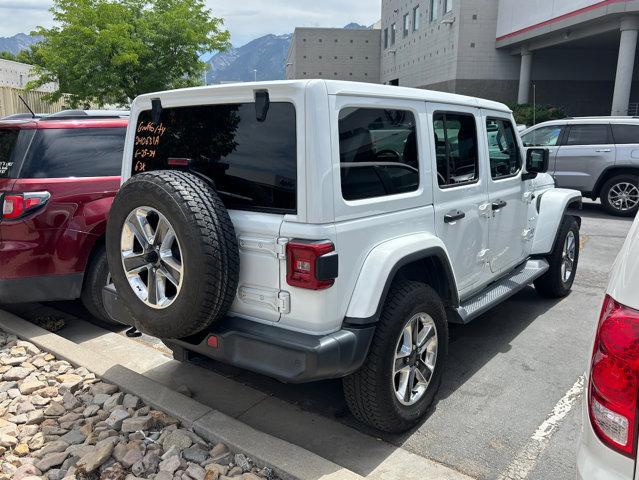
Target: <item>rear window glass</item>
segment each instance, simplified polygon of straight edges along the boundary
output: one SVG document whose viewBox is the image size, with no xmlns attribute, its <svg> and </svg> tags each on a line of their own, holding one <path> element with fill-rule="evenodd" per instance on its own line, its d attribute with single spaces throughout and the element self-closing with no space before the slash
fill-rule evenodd
<svg viewBox="0 0 639 480">
<path fill-rule="evenodd" d="M 0 178 L 8 178 L 15 162 L 14 154 L 20 133 L 20 130 L 16 129 L 0 129 Z"/>
<path fill-rule="evenodd" d="M 63 129 L 38 129 L 20 174 L 21 178 L 50 178 L 120 176 L 126 128 L 85 128 Z"/>
<path fill-rule="evenodd" d="M 613 142 L 610 138 L 608 125 L 601 124 L 593 125 L 575 125 L 571 126 L 566 143 L 566 145 L 572 146 L 589 145 L 601 145 L 610 144 Z"/>
<path fill-rule="evenodd" d="M 281 213 L 296 213 L 297 155 L 296 114 L 294 104 L 286 102 L 271 102 L 265 121 L 257 121 L 255 103 L 194 106 L 163 109 L 158 125 L 153 124 L 150 111 L 141 112 L 138 119 L 133 160 L 133 173 L 169 168 L 169 159 L 178 159 L 188 162 L 189 169 L 204 175 L 213 180 L 226 208 Z"/>
<path fill-rule="evenodd" d="M 614 139 L 616 144 L 639 144 L 639 125 L 619 124 L 613 124 L 612 126 Z"/>
</svg>

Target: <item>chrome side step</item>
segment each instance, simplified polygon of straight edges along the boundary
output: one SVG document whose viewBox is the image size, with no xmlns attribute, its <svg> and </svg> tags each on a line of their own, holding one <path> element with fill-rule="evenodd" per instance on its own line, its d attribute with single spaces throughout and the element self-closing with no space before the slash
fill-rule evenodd
<svg viewBox="0 0 639 480">
<path fill-rule="evenodd" d="M 531 259 L 518 267 L 508 275 L 489 285 L 482 291 L 470 298 L 462 302 L 460 306 L 456 309 L 456 320 L 461 323 L 467 323 L 490 309 L 497 304 L 507 299 L 524 288 L 545 273 L 549 268 L 548 262 L 544 259 Z"/>
</svg>

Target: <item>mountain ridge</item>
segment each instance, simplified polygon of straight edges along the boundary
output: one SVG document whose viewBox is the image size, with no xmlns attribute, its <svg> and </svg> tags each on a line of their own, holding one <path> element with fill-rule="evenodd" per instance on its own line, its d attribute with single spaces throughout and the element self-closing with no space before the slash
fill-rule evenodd
<svg viewBox="0 0 639 480">
<path fill-rule="evenodd" d="M 22 33 L 19 33 L 15 35 L 10 37 L 0 37 L 0 52 L 9 52 L 15 55 L 21 51 L 28 49 L 32 45 L 40 41 L 42 37 L 34 36 Z"/>
</svg>

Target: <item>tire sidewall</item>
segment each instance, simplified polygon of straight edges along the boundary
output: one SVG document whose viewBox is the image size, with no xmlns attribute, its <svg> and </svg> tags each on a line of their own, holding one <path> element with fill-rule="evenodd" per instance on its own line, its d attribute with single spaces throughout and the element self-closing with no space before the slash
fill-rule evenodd
<svg viewBox="0 0 639 480">
<path fill-rule="evenodd" d="M 639 176 L 627 175 L 620 175 L 612 178 L 605 183 L 601 191 L 601 202 L 606 211 L 617 216 L 635 216 L 639 210 L 639 204 L 631 210 L 625 211 L 621 211 L 617 209 L 610 203 L 608 198 L 610 190 L 618 183 L 631 183 L 639 187 Z"/>
<path fill-rule="evenodd" d="M 386 386 L 380 394 L 393 414 L 407 424 L 412 424 L 426 413 L 433 402 L 438 391 L 445 366 L 448 349 L 448 327 L 445 312 L 441 302 L 433 301 L 430 295 L 417 301 L 413 298 L 406 298 L 399 309 L 393 312 L 395 317 L 384 343 L 384 360 L 385 366 L 382 370 L 381 387 Z M 413 405 L 408 406 L 401 403 L 395 395 L 393 373 L 393 367 L 397 344 L 401 334 L 410 319 L 418 313 L 426 313 L 433 319 L 437 332 L 438 343 L 437 348 L 437 357 L 434 371 L 426 391 L 422 397 Z"/>
<path fill-rule="evenodd" d="M 183 324 L 189 321 L 190 315 L 200 315 L 194 306 L 198 305 L 204 288 L 210 287 L 205 280 L 205 265 L 197 260 L 203 256 L 201 244 L 187 227 L 189 220 L 180 203 L 170 192 L 155 182 L 147 181 L 139 176 L 135 181 L 135 188 L 128 187 L 126 183 L 117 195 L 112 207 L 107 228 L 107 249 L 112 278 L 119 296 L 130 312 L 135 327 L 140 331 L 153 334 L 158 331 L 164 331 L 163 337 L 171 338 L 185 336 L 179 331 L 187 329 Z M 172 226 L 179 244 L 182 257 L 182 284 L 176 298 L 171 305 L 161 309 L 149 307 L 135 294 L 125 275 L 120 252 L 121 237 L 126 219 L 133 210 L 142 206 L 150 207 L 161 213 Z"/>
</svg>

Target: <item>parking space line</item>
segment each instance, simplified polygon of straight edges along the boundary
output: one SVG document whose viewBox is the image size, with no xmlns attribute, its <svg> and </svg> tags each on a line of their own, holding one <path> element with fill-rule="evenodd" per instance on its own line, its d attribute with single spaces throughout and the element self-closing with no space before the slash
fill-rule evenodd
<svg viewBox="0 0 639 480">
<path fill-rule="evenodd" d="M 498 480 L 524 480 L 532 470 L 536 464 L 539 457 L 548 445 L 551 437 L 577 402 L 584 390 L 584 377 L 583 374 L 557 403 L 547 418 L 537 429 L 530 438 L 528 442 L 522 447 L 509 465 L 498 478 Z"/>
</svg>

